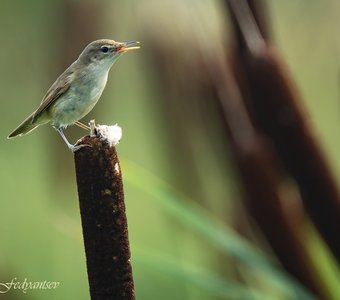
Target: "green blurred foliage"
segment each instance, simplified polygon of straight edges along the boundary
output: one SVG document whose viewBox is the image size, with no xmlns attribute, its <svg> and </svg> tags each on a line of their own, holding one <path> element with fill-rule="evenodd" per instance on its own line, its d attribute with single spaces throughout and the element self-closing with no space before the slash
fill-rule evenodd
<svg viewBox="0 0 340 300">
<path fill-rule="evenodd" d="M 49 125 L 39 128 L 24 138 L 5 140 L 8 133 L 36 108 L 48 87 L 82 49 L 73 45 L 85 45 L 94 38 L 112 38 L 119 41 L 140 40 L 142 45 L 141 51 L 127 54 L 113 67 L 106 90 L 96 108 L 85 118 L 84 123 L 93 118 L 100 124 L 118 123 L 123 129 L 123 140 L 117 148 L 121 159 L 124 180 L 134 276 L 138 299 L 214 300 L 221 299 L 261 299 L 264 294 L 270 299 L 290 299 L 265 276 L 258 278 L 247 269 L 235 263 L 229 249 L 222 250 L 188 223 L 178 221 L 190 217 L 179 212 L 169 214 L 162 201 L 152 200 L 149 192 L 158 182 L 147 176 L 146 189 L 139 188 L 132 162 L 167 182 L 176 192 L 188 194 L 193 212 L 197 204 L 210 221 L 230 226 L 238 208 L 240 197 L 232 170 L 221 170 L 220 160 L 224 150 L 210 149 L 199 131 L 193 132 L 190 149 L 194 161 L 204 161 L 191 169 L 182 170 L 175 133 L 170 130 L 175 120 L 168 120 L 164 103 L 164 90 L 159 85 L 159 75 L 150 54 L 153 50 L 147 42 L 150 35 L 166 32 L 165 41 L 177 43 L 177 35 L 190 33 L 194 27 L 202 33 L 202 43 L 212 46 L 223 32 L 216 29 L 225 26 L 226 13 L 219 1 L 140 0 L 112 1 L 86 1 L 0 0 L 0 73 L 2 124 L 0 128 L 0 246 L 0 282 L 7 282 L 14 278 L 35 281 L 60 281 L 60 287 L 52 291 L 12 291 L 10 295 L 0 295 L 4 299 L 89 299 L 88 287 L 72 154 Z M 309 113 L 311 122 L 327 153 L 334 172 L 340 179 L 340 161 L 338 151 L 340 144 L 339 46 L 338 35 L 340 5 L 337 0 L 328 1 L 292 0 L 286 1 L 272 0 L 269 7 L 274 42 L 280 50 L 297 82 Z M 191 42 L 182 44 L 182 52 L 172 54 L 190 60 Z M 325 257 L 326 275 L 331 261 L 321 244 L 313 255 Z M 86 133 L 72 127 L 65 134 L 75 140 Z M 95 28 L 89 33 L 73 30 L 72 26 Z M 97 15 L 80 15 L 82 6 Z M 71 60 L 65 61 L 65 50 L 75 54 Z M 216 158 L 208 150 L 221 152 Z M 192 186 L 199 186 L 197 194 L 192 190 Z M 270 251 L 265 256 L 272 262 Z M 260 239 L 256 248 L 264 246 Z M 211 237 L 217 232 L 210 231 L 207 235 Z M 240 287 L 233 283 L 241 279 Z M 227 297 L 229 284 L 233 287 Z M 219 139 L 218 132 L 211 132 Z M 190 176 L 181 177 L 182 172 Z"/>
</svg>

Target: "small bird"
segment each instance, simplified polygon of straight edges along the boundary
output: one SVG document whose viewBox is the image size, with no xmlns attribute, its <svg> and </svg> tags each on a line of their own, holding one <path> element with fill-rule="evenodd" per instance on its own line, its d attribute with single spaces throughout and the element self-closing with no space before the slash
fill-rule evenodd
<svg viewBox="0 0 340 300">
<path fill-rule="evenodd" d="M 41 125 L 49 123 L 53 126 L 60 135 L 71 151 L 76 151 L 85 145 L 72 145 L 66 138 L 62 130 L 70 125 L 76 125 L 87 130 L 89 128 L 85 125 L 78 121 L 89 113 L 93 108 L 99 99 L 106 85 L 109 71 L 113 64 L 123 53 L 140 48 L 137 41 L 123 42 L 123 43 L 108 39 L 100 39 L 92 42 L 86 46 L 76 61 L 71 64 L 59 77 L 52 85 L 45 95 L 38 108 L 19 125 L 7 138 L 25 135 Z"/>
</svg>

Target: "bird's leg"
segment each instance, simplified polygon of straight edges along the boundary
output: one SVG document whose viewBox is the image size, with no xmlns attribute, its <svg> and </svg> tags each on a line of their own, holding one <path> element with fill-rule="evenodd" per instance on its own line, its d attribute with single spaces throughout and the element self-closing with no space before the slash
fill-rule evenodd
<svg viewBox="0 0 340 300">
<path fill-rule="evenodd" d="M 92 137 L 96 136 L 96 131 L 95 120 L 93 119 L 94 120 L 90 120 L 89 125 L 90 125 L 89 129 L 90 127 L 90 136 Z"/>
<path fill-rule="evenodd" d="M 88 131 L 90 131 L 91 128 L 88 126 L 78 121 L 75 121 L 74 124 L 75 125 L 79 127 Z"/>
<path fill-rule="evenodd" d="M 62 130 L 62 128 L 60 128 L 54 127 L 57 132 L 59 133 L 63 140 L 71 151 L 74 152 L 80 149 L 80 148 L 87 147 L 92 147 L 89 145 L 84 144 L 80 145 L 73 145 L 70 143 L 69 142 L 65 136 Z"/>
</svg>

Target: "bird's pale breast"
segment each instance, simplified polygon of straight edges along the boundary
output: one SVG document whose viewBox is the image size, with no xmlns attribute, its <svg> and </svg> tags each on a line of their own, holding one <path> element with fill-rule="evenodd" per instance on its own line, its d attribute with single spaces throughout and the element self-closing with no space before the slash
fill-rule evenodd
<svg viewBox="0 0 340 300">
<path fill-rule="evenodd" d="M 52 119 L 51 124 L 57 127 L 66 127 L 81 119 L 91 111 L 99 99 L 105 87 L 107 80 L 108 72 L 95 72 L 95 70 L 88 70 L 88 72 L 84 72 L 82 76 L 78 76 L 72 83 L 70 87 L 65 94 L 62 95 L 51 107 L 49 112 Z"/>
</svg>

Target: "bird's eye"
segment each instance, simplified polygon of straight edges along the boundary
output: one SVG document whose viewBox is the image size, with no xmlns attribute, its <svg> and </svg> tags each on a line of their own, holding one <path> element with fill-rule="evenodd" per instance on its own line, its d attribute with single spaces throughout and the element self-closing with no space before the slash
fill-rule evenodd
<svg viewBox="0 0 340 300">
<path fill-rule="evenodd" d="M 101 50 L 103 53 L 107 53 L 109 49 L 108 47 L 104 46 L 102 48 L 101 46 Z"/>
</svg>

